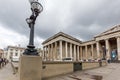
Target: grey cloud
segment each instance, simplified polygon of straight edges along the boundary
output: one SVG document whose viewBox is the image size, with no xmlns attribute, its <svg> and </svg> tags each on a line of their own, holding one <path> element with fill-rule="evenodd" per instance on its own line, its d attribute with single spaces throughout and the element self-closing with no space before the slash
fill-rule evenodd
<svg viewBox="0 0 120 80">
<path fill-rule="evenodd" d="M 29 9 L 27 12 L 27 8 L 28 8 L 26 4 L 28 2 L 26 1 L 21 1 L 23 0 L 19 1 L 13 0 L 7 1 L 9 0 L 2 0 L 4 1 L 0 1 L 0 11 L 1 9 L 0 14 L 0 23 L 4 25 L 5 28 L 6 26 L 6 28 L 17 32 L 21 34 L 23 34 L 27 32 L 27 31 L 25 30 L 29 28 L 25 27 L 26 25 L 25 19 L 29 14 L 28 15 Z"/>
<path fill-rule="evenodd" d="M 40 37 L 38 38 L 46 39 L 51 36 L 60 31 L 62 31 L 80 39 L 86 40 L 91 39 L 97 34 L 98 34 L 115 25 L 120 23 L 120 17 L 119 13 L 120 13 L 119 5 L 120 1 L 119 0 L 113 1 L 115 0 L 89 0 L 91 1 L 87 0 L 51 0 L 40 0 L 44 7 L 44 11 L 41 13 L 37 19 L 35 26 L 35 36 Z M 23 35 L 25 35 L 29 37 L 29 30 L 28 26 L 25 21 L 25 19 L 31 15 L 30 7 L 28 1 L 26 0 L 22 0 L 18 1 L 14 0 L 7 1 L 9 0 L 3 0 L 5 1 L 0 1 L 0 23 L 4 24 L 6 28 L 11 29 Z M 6 6 L 4 5 L 6 2 Z M 11 6 L 12 4 L 12 8 Z"/>
</svg>

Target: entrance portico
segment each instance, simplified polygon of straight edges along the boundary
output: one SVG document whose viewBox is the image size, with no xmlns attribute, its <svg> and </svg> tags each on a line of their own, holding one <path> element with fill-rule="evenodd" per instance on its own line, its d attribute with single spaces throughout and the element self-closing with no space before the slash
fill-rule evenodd
<svg viewBox="0 0 120 80">
<path fill-rule="evenodd" d="M 55 35 L 51 38 L 49 38 L 49 40 L 44 41 L 43 44 L 44 48 L 47 48 L 43 50 L 47 50 L 43 52 L 45 53 L 43 54 L 48 54 L 48 56 L 43 56 L 46 57 L 46 60 L 54 61 L 59 60 L 61 60 L 65 58 L 69 58 L 68 57 L 73 59 L 74 61 L 79 60 L 80 56 L 79 57 L 80 53 L 80 45 L 81 41 L 79 41 L 79 40 L 68 35 L 64 33 L 61 32 Z"/>
<path fill-rule="evenodd" d="M 98 48 L 97 51 L 100 57 L 98 58 L 103 59 L 104 59 L 104 58 L 108 60 L 109 58 L 111 61 L 112 56 L 112 52 L 113 50 L 117 50 L 117 52 L 119 47 L 117 47 L 119 43 L 117 41 L 118 38 L 114 37 L 112 38 L 111 38 L 103 40 L 98 41 L 99 46 L 96 47 Z M 116 60 L 118 60 L 118 52 L 116 53 L 117 55 L 116 56 Z M 119 40 L 118 39 L 118 41 L 119 41 Z"/>
<path fill-rule="evenodd" d="M 95 40 L 100 43 L 97 43 L 101 45 L 97 46 L 98 50 L 97 51 L 99 55 L 99 53 L 102 54 L 101 58 L 102 56 L 103 58 L 103 52 L 105 51 L 106 55 L 105 53 L 105 57 L 108 61 L 109 58 L 111 61 L 112 57 L 112 51 L 116 50 L 116 60 L 120 60 L 120 30 L 119 26 L 120 28 L 119 24 L 118 26 L 114 27 L 107 31 L 102 33 L 102 34 L 99 35 L 95 37 Z M 104 46 L 104 51 L 103 50 L 102 46 Z"/>
</svg>

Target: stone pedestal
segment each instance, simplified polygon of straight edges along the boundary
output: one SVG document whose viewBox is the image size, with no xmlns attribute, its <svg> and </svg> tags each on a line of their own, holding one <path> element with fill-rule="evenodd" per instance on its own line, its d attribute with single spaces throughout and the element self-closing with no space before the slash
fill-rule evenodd
<svg viewBox="0 0 120 80">
<path fill-rule="evenodd" d="M 33 56 L 23 55 L 23 57 L 22 55 L 20 59 L 19 72 L 20 80 L 41 80 L 42 66 L 42 58 L 39 56 Z"/>
</svg>

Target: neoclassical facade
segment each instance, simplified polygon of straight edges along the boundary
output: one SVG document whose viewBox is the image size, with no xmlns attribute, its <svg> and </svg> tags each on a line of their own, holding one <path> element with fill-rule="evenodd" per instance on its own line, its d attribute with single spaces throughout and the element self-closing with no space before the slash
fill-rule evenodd
<svg viewBox="0 0 120 80">
<path fill-rule="evenodd" d="M 120 25 L 118 25 L 114 27 L 94 37 L 94 39 L 89 41 L 83 42 L 69 35 L 62 32 L 60 32 L 49 38 L 42 43 L 43 45 L 43 55 L 42 53 L 43 60 L 55 61 L 56 60 L 61 60 L 65 58 L 71 58 L 75 61 L 84 60 L 94 60 L 105 59 L 109 60 L 107 59 L 114 60 L 120 60 Z"/>
<path fill-rule="evenodd" d="M 24 51 L 26 49 L 19 46 L 8 46 L 6 50 L 3 52 L 6 54 L 6 58 L 9 60 L 17 59 L 15 60 L 19 61 L 20 54 L 21 55 Z"/>
</svg>

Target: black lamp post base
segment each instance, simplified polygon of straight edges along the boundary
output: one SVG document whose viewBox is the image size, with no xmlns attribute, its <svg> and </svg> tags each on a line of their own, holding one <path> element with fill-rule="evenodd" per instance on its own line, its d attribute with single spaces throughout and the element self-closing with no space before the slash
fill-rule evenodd
<svg viewBox="0 0 120 80">
<path fill-rule="evenodd" d="M 35 49 L 35 46 L 28 45 L 27 47 L 29 48 L 25 49 L 24 53 L 22 54 L 26 55 L 30 55 L 39 56 L 39 55 L 37 51 L 37 49 Z"/>
<path fill-rule="evenodd" d="M 27 48 L 35 48 L 35 46 L 33 45 L 28 45 Z"/>
</svg>

